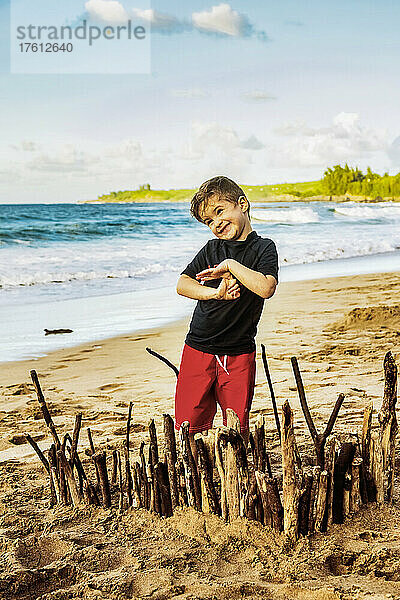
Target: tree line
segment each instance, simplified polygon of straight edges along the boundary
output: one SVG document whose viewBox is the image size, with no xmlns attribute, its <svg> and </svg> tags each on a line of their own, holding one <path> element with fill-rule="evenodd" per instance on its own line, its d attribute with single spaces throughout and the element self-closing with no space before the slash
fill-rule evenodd
<svg viewBox="0 0 400 600">
<path fill-rule="evenodd" d="M 328 168 L 324 173 L 322 184 L 324 192 L 328 195 L 344 195 L 346 194 L 373 198 L 380 197 L 384 198 L 400 196 L 400 173 L 392 176 L 386 173 L 382 176 L 373 172 L 369 166 L 365 174 L 360 169 L 351 167 L 345 164 L 345 166 L 337 165 Z"/>
</svg>

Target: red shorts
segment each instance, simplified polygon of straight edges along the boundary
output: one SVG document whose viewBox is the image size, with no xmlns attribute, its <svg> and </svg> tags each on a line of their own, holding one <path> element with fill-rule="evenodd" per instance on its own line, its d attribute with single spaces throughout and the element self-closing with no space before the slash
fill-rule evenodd
<svg viewBox="0 0 400 600">
<path fill-rule="evenodd" d="M 226 425 L 226 408 L 232 408 L 240 419 L 242 433 L 249 429 L 249 413 L 254 392 L 255 378 L 255 352 L 234 356 L 214 355 L 196 350 L 185 344 L 182 353 L 179 375 L 177 381 L 175 399 L 175 426 L 178 430 L 183 422 L 190 421 L 190 432 L 198 432 L 211 429 L 217 408 L 217 402 L 221 406 L 224 425 Z"/>
</svg>

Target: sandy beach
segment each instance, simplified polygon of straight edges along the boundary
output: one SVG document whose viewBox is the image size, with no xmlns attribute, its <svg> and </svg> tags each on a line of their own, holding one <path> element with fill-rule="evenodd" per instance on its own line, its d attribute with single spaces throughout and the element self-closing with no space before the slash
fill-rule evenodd
<svg viewBox="0 0 400 600">
<path fill-rule="evenodd" d="M 36 368 L 59 433 L 72 432 L 75 413 L 83 412 L 83 429 L 80 442 L 81 456 L 88 445 L 85 428 L 90 426 L 96 445 L 109 451 L 123 444 L 128 403 L 133 400 L 132 456 L 136 456 L 140 441 L 147 439 L 146 426 L 151 417 L 160 426 L 163 412 L 173 413 L 175 373 L 145 351 L 147 346 L 160 353 L 177 365 L 188 324 L 187 318 L 168 326 L 56 351 L 40 359 L 0 364 L 0 386 L 3 399 L 0 414 L 0 538 L 2 553 L 0 560 L 0 597 L 23 599 L 110 598 L 278 598 L 319 599 L 400 598 L 400 537 L 396 529 L 400 514 L 398 506 L 365 509 L 342 525 L 334 525 L 328 533 L 301 540 L 294 550 L 285 550 L 284 541 L 253 522 L 242 521 L 226 525 L 218 518 L 185 511 L 165 521 L 140 510 L 131 510 L 113 521 L 104 509 L 50 508 L 45 472 L 21 435 L 28 431 L 44 450 L 51 445 L 28 374 Z M 300 408 L 289 357 L 297 355 L 312 415 L 322 430 L 339 393 L 347 395 L 335 427 L 336 432 L 355 432 L 361 428 L 363 408 L 372 400 L 379 409 L 383 388 L 383 358 L 389 349 L 400 363 L 400 272 L 281 283 L 275 296 L 266 303 L 258 334 L 256 391 L 251 414 L 252 423 L 261 412 L 265 417 L 273 461 L 279 445 L 268 390 L 262 366 L 260 344 L 265 344 L 278 405 L 288 399 L 295 412 L 296 431 L 303 457 L 311 456 L 311 442 Z M 396 481 L 395 501 L 399 499 L 399 487 Z"/>
</svg>

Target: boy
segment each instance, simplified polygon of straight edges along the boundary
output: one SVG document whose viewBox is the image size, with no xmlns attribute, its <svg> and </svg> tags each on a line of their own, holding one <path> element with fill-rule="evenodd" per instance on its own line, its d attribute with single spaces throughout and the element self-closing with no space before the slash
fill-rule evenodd
<svg viewBox="0 0 400 600">
<path fill-rule="evenodd" d="M 191 202 L 191 213 L 196 219 L 209 227 L 217 239 L 209 240 L 180 275 L 177 285 L 178 294 L 198 300 L 184 345 L 175 396 L 175 420 L 177 430 L 185 420 L 190 422 L 191 446 L 195 451 L 194 434 L 211 428 L 218 403 L 221 407 L 225 425 L 227 408 L 234 409 L 240 420 L 242 434 L 247 441 L 249 424 L 249 413 L 253 396 L 255 380 L 255 339 L 257 325 L 262 312 L 264 300 L 274 294 L 278 279 L 278 259 L 275 245 L 272 240 L 258 236 L 251 226 L 249 212 L 249 203 L 242 189 L 234 182 L 226 177 L 214 177 L 201 185 Z"/>
</svg>

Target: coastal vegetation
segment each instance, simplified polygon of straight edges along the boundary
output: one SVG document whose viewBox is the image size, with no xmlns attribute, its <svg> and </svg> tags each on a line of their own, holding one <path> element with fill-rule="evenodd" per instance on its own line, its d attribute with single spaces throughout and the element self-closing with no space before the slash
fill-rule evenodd
<svg viewBox="0 0 400 600">
<path fill-rule="evenodd" d="M 327 168 L 320 180 L 305 182 L 258 185 L 242 185 L 243 189 L 253 202 L 261 201 L 288 200 L 344 200 L 348 199 L 360 201 L 387 200 L 400 200 L 400 173 L 393 175 L 386 173 L 382 176 L 373 172 L 369 166 L 365 174 L 357 167 L 337 165 Z M 190 201 L 196 189 L 184 189 L 152 190 L 150 184 L 146 183 L 135 190 L 115 191 L 99 196 L 94 202 L 175 202 Z"/>
</svg>

